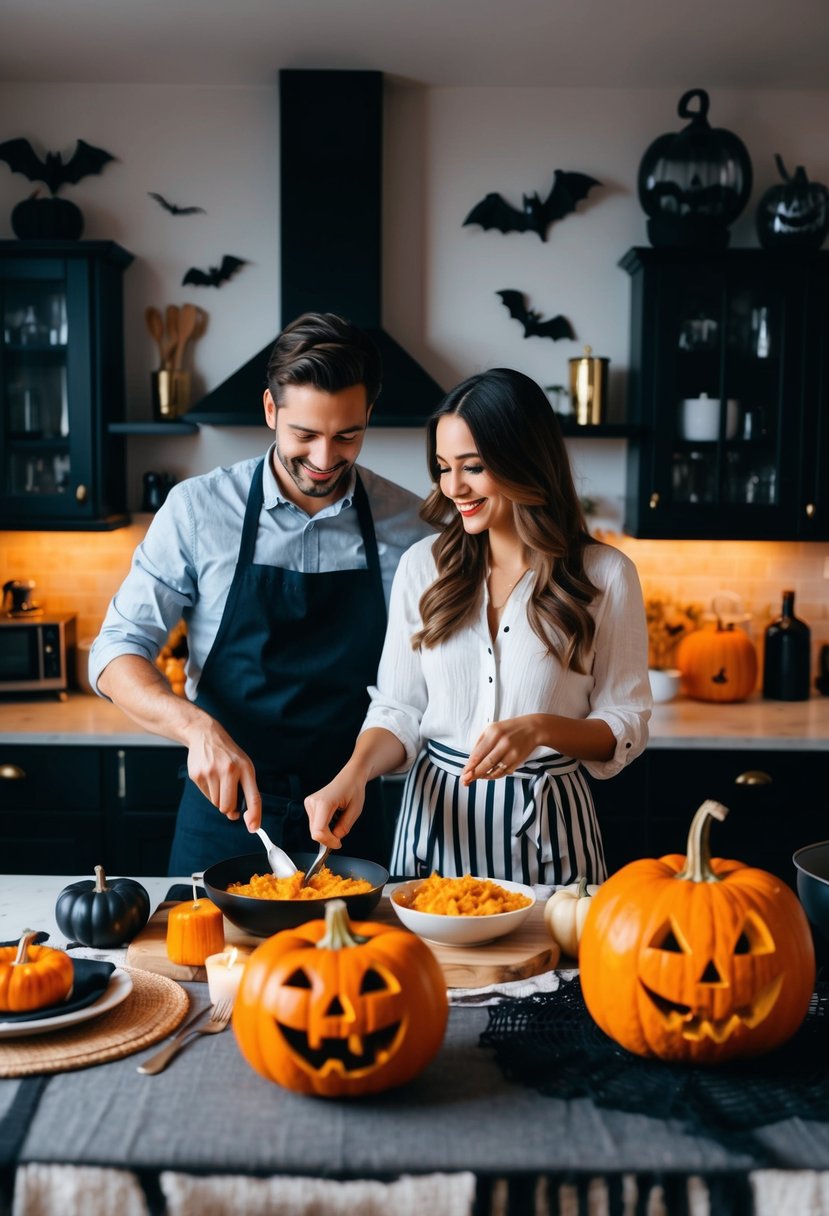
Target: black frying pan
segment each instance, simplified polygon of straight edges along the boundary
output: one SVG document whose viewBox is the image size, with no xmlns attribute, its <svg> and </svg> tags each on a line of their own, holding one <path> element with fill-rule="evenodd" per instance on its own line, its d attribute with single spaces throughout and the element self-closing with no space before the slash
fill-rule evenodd
<svg viewBox="0 0 829 1216">
<path fill-rule="evenodd" d="M 324 919 L 326 906 L 333 896 L 304 900 L 269 900 L 235 895 L 227 891 L 227 886 L 234 882 L 247 883 L 254 874 L 268 873 L 268 863 L 264 850 L 256 853 L 228 859 L 210 866 L 204 873 L 203 882 L 207 895 L 234 925 L 254 935 L 265 937 L 311 920 Z M 325 865 L 338 876 L 369 880 L 372 885 L 369 892 L 343 897 L 352 920 L 368 919 L 381 898 L 383 887 L 390 877 L 388 871 L 376 863 L 331 852 Z M 316 853 L 294 853 L 291 858 L 300 870 L 305 871 L 316 857 Z"/>
</svg>

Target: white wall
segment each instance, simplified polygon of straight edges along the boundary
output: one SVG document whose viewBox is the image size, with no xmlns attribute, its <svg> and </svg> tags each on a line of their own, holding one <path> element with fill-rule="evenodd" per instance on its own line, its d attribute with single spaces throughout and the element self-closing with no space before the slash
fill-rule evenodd
<svg viewBox="0 0 829 1216">
<path fill-rule="evenodd" d="M 681 126 L 675 107 L 681 92 L 705 81 L 679 81 L 676 90 L 421 88 L 387 80 L 384 227 L 384 316 L 386 327 L 446 386 L 477 370 L 497 364 L 518 367 L 545 384 L 566 382 L 569 358 L 580 355 L 584 342 L 611 360 L 611 415 L 622 412 L 628 337 L 628 278 L 616 263 L 631 245 L 647 243 L 644 217 L 635 194 L 639 160 L 653 137 Z M 78 136 L 111 152 L 119 161 L 61 192 L 83 209 L 87 239 L 115 239 L 137 256 L 125 276 L 125 335 L 129 417 L 150 418 L 149 379 L 156 353 L 144 325 L 144 308 L 192 300 L 210 312 L 209 329 L 196 350 L 197 387 L 210 390 L 275 338 L 279 328 L 279 213 L 277 80 L 271 89 L 120 85 L 0 85 L 0 140 L 26 135 L 38 149 L 69 152 Z M 710 120 L 741 135 L 754 162 L 755 190 L 749 207 L 733 229 L 732 245 L 756 245 L 752 212 L 761 194 L 776 178 L 772 154 L 780 151 L 790 169 L 803 162 L 814 179 L 829 181 L 829 93 L 714 91 Z M 555 167 L 586 172 L 604 182 L 573 215 L 552 227 L 546 244 L 532 234 L 507 234 L 463 226 L 464 215 L 489 191 L 497 190 L 517 205 L 523 192 L 547 192 Z M 197 436 L 165 439 L 130 438 L 130 499 L 137 508 L 141 474 L 146 468 L 163 468 L 180 477 L 263 450 L 269 436 L 263 428 L 203 428 Z M 624 485 L 624 442 L 573 441 L 570 446 L 581 492 L 600 499 L 602 517 L 617 518 Z M 421 432 L 395 429 L 369 432 L 363 461 L 421 493 L 427 488 Z M 575 329 L 577 341 L 525 338 L 494 293 L 507 287 L 520 289 L 544 316 L 564 313 Z M 214 265 L 227 252 L 251 262 L 221 289 L 180 287 L 187 267 Z M 35 186 L 0 163 L 0 236 L 12 239 L 11 208 Z M 146 196 L 153 189 L 176 203 L 205 206 L 205 216 L 173 218 Z"/>
</svg>

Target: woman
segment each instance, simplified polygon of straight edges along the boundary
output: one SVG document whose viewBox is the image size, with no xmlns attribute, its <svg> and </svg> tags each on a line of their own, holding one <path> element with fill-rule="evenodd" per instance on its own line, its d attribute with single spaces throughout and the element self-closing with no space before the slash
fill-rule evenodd
<svg viewBox="0 0 829 1216">
<path fill-rule="evenodd" d="M 370 708 L 350 760 L 330 784 L 305 800 L 313 837 L 336 848 L 360 814 L 366 782 L 381 774 L 408 769 L 390 868 L 395 875 L 472 874 L 546 884 L 568 883 L 581 874 L 596 883 L 606 876 L 600 833 L 584 768 L 597 778 L 611 777 L 645 749 L 651 701 L 647 675 L 647 635 L 641 591 L 633 563 L 617 550 L 592 539 L 587 532 L 558 423 L 543 390 L 524 374 L 508 369 L 495 369 L 470 377 L 450 392 L 427 426 L 427 456 L 435 486 L 421 513 L 439 532 L 414 544 L 403 556 L 394 581 L 386 639 Z"/>
</svg>

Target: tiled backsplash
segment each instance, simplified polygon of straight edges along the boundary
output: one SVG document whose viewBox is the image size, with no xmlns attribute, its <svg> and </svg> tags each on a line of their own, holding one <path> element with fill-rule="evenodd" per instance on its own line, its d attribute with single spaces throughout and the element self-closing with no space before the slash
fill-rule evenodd
<svg viewBox="0 0 829 1216">
<path fill-rule="evenodd" d="M 702 602 L 707 608 L 714 593 L 724 589 L 741 595 L 745 609 L 753 614 L 755 640 L 760 640 L 768 620 L 778 613 L 784 588 L 796 590 L 795 613 L 810 625 L 815 651 L 829 639 L 829 543 L 642 541 L 613 533 L 601 537 L 625 551 L 637 565 L 645 595 L 661 595 L 679 603 Z M 0 541 L 0 582 L 13 578 L 33 578 L 38 585 L 34 598 L 51 610 L 75 612 L 79 619 L 79 639 L 96 635 L 108 603 L 128 569 L 133 551 L 144 535 L 151 516 L 136 516 L 131 526 L 108 533 L 4 532 Z"/>
</svg>

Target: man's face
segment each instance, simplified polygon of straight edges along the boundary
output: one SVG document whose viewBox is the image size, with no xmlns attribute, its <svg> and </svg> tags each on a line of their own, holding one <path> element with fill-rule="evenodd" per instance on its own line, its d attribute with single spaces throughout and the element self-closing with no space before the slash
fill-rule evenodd
<svg viewBox="0 0 829 1216">
<path fill-rule="evenodd" d="M 312 515 L 344 494 L 350 470 L 359 456 L 371 410 L 367 407 L 365 386 L 360 384 L 332 393 L 307 385 L 288 385 L 283 389 L 281 405 L 277 408 L 269 389 L 264 394 L 265 415 L 269 426 L 275 431 L 276 447 L 275 475 L 284 495 Z"/>
</svg>

